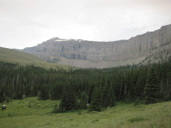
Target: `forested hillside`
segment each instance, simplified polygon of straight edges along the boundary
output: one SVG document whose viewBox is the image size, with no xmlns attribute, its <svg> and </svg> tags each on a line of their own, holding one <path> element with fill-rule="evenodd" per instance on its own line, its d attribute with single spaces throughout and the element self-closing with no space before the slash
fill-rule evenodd
<svg viewBox="0 0 171 128">
<path fill-rule="evenodd" d="M 53 112 L 64 112 L 70 110 L 80 109 L 84 109 L 89 108 L 90 112 L 94 110 L 99 111 L 103 108 L 110 107 L 114 106 L 117 101 L 135 102 L 148 103 L 153 103 L 165 100 L 171 100 L 171 61 L 163 64 L 157 64 L 137 67 L 135 66 L 129 66 L 117 68 L 103 69 L 77 69 L 63 70 L 45 69 L 38 67 L 31 66 L 27 66 L 23 67 L 16 64 L 13 64 L 1 62 L 0 65 L 0 102 L 7 101 L 11 99 L 22 99 L 24 95 L 24 97 L 39 96 L 39 100 L 45 100 L 47 99 L 56 100 L 60 99 L 61 101 L 60 106 L 56 106 L 56 110 Z"/>
</svg>

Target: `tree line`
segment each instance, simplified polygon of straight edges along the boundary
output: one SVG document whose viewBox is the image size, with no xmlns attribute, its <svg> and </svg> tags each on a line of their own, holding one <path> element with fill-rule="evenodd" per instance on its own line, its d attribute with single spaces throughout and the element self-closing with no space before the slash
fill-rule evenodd
<svg viewBox="0 0 171 128">
<path fill-rule="evenodd" d="M 159 64 L 154 64 L 143 66 L 128 66 L 115 68 L 101 69 L 78 69 L 70 68 L 69 70 L 57 69 L 59 70 L 51 69 L 46 69 L 38 67 L 32 66 L 22 66 L 15 64 L 0 62 L 0 102 L 6 101 L 11 98 L 14 99 L 21 99 L 25 96 L 29 97 L 34 96 L 38 96 L 40 100 L 44 100 L 48 99 L 55 100 L 61 100 L 59 107 L 56 107 L 56 112 L 63 112 L 71 110 L 85 109 L 89 109 L 91 111 L 99 111 L 103 108 L 111 107 L 115 106 L 117 101 L 136 102 L 143 101 L 147 104 L 167 100 L 171 100 L 171 62 Z"/>
</svg>

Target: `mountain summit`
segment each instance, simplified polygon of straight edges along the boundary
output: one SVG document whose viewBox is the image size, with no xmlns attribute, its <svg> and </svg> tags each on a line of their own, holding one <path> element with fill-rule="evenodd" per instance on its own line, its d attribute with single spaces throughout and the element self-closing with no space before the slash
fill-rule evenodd
<svg viewBox="0 0 171 128">
<path fill-rule="evenodd" d="M 118 66 L 138 64 L 143 64 L 159 62 L 166 61 L 170 58 L 171 54 L 171 25 L 167 25 L 162 27 L 158 30 L 133 37 L 128 40 L 113 41 L 109 42 L 104 42 L 88 41 L 77 39 L 79 40 L 71 39 L 61 39 L 57 37 L 50 39 L 45 42 L 34 47 L 26 48 L 22 51 L 35 55 L 40 58 L 50 62 L 58 63 L 84 68 L 104 68 Z"/>
</svg>

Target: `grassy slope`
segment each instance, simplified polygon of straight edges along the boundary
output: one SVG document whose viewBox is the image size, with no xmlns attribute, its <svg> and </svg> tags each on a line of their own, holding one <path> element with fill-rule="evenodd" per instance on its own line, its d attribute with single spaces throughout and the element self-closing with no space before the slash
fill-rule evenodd
<svg viewBox="0 0 171 128">
<path fill-rule="evenodd" d="M 78 112 L 72 112 L 56 114 L 51 114 L 53 107 L 59 101 L 39 101 L 34 97 L 32 98 L 27 98 L 23 100 L 14 100 L 7 104 L 7 110 L 3 111 L 0 111 L 0 128 L 57 128 L 170 128 L 171 124 L 171 101 L 148 105 L 141 105 L 135 106 L 132 104 L 119 104 L 115 107 L 106 110 L 102 112 L 96 112 L 88 113 L 85 110 L 81 111 L 81 114 L 78 114 Z"/>
<path fill-rule="evenodd" d="M 35 56 L 19 51 L 5 48 L 0 47 L 0 61 L 12 63 L 17 63 L 21 65 L 31 65 L 47 68 L 68 68 L 68 66 L 63 66 L 59 64 L 55 64 L 46 62 L 40 59 Z"/>
</svg>

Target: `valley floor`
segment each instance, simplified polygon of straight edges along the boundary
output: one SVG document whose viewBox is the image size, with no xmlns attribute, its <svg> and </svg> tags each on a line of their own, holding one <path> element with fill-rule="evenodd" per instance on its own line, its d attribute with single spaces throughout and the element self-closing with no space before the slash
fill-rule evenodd
<svg viewBox="0 0 171 128">
<path fill-rule="evenodd" d="M 114 107 L 101 112 L 93 112 L 89 113 L 85 110 L 77 112 L 73 112 L 54 114 L 50 113 L 53 109 L 54 105 L 59 103 L 59 101 L 53 101 L 49 100 L 43 101 L 37 100 L 36 96 L 30 98 L 26 98 L 23 100 L 14 100 L 6 104 L 7 105 L 7 109 L 3 111 L 0 110 L 0 128 L 171 128 L 171 101 L 167 102 L 163 102 L 149 105 L 137 105 L 131 104 L 119 103 Z"/>
</svg>

